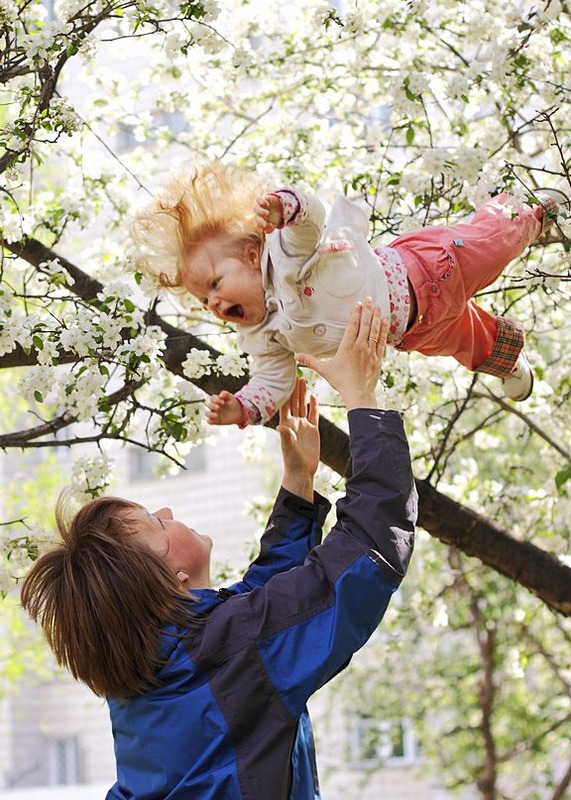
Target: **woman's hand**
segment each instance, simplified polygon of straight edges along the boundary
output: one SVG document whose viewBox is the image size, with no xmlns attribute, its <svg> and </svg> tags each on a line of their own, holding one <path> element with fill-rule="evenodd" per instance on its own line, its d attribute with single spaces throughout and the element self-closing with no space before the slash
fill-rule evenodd
<svg viewBox="0 0 571 800">
<path fill-rule="evenodd" d="M 337 352 L 331 360 L 324 361 L 302 353 L 296 354 L 296 358 L 301 365 L 313 369 L 340 393 L 347 410 L 359 407 L 377 408 L 377 403 L 375 390 L 384 356 L 388 331 L 388 320 L 381 320 L 381 308 L 373 306 L 371 298 L 366 298 L 365 302 L 357 304 L 351 313 L 342 339 Z"/>
<path fill-rule="evenodd" d="M 282 486 L 289 491 L 310 501 L 313 501 L 313 479 L 319 463 L 320 451 L 320 439 L 318 426 L 319 412 L 316 398 L 311 394 L 308 405 L 306 394 L 306 382 L 299 378 L 290 397 L 280 410 L 277 430 L 280 434 L 284 471 Z"/>
</svg>

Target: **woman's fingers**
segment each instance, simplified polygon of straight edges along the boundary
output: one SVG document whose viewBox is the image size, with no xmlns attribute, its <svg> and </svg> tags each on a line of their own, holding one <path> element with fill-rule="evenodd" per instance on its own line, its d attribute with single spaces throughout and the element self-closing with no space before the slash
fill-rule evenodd
<svg viewBox="0 0 571 800">
<path fill-rule="evenodd" d="M 359 301 L 353 308 L 349 316 L 346 327 L 346 335 L 348 339 L 352 341 L 357 340 L 361 329 L 361 321 L 363 309 L 363 304 Z"/>
<path fill-rule="evenodd" d="M 309 402 L 308 419 L 311 424 L 317 426 L 319 419 L 319 411 L 317 398 L 312 393 L 309 398 Z"/>
<path fill-rule="evenodd" d="M 377 352 L 382 356 L 386 348 L 389 329 L 389 320 L 385 319 L 380 319 L 380 328 L 378 341 L 377 348 Z"/>
<path fill-rule="evenodd" d="M 367 334 L 368 342 L 377 346 L 380 340 L 381 321 L 381 313 L 379 307 L 375 307 L 370 309 L 369 326 Z M 369 309 L 367 305 L 367 312 Z"/>
</svg>

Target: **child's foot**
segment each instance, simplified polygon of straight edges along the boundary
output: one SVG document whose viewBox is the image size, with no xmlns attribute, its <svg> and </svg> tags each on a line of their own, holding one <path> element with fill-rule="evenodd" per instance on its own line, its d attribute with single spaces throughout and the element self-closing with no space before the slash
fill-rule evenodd
<svg viewBox="0 0 571 800">
<path fill-rule="evenodd" d="M 547 189 L 538 189 L 535 193 L 535 195 L 543 207 L 545 211 L 542 227 L 542 232 L 545 232 L 557 220 L 557 216 L 561 213 L 563 209 L 569 209 L 570 205 L 569 198 L 560 190 L 545 188 Z"/>
<path fill-rule="evenodd" d="M 511 373 L 502 379 L 503 389 L 506 396 L 516 401 L 524 401 L 531 395 L 533 388 L 534 380 L 533 373 L 524 353 L 520 352 L 514 368 Z"/>
</svg>

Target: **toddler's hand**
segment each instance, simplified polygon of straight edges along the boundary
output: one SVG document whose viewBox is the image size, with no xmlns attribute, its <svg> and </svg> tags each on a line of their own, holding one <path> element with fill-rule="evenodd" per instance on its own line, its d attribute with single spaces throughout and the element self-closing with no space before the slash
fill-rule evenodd
<svg viewBox="0 0 571 800">
<path fill-rule="evenodd" d="M 275 195 L 270 194 L 266 194 L 257 198 L 254 210 L 255 218 L 258 229 L 266 233 L 271 233 L 282 225 L 283 221 L 283 213 L 282 204 L 280 198 Z"/>
<path fill-rule="evenodd" d="M 243 412 L 241 404 L 232 393 L 224 390 L 219 395 L 211 395 L 207 403 L 208 409 L 206 417 L 209 424 L 214 425 L 220 425 L 239 424 L 242 422 Z"/>
</svg>

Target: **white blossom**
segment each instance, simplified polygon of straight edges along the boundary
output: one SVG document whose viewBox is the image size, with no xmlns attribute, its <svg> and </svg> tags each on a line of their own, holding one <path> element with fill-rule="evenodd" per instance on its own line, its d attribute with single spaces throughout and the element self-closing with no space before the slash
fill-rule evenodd
<svg viewBox="0 0 571 800">
<path fill-rule="evenodd" d="M 44 366 L 51 366 L 56 363 L 59 352 L 57 342 L 52 338 L 46 336 L 43 340 L 42 348 L 37 350 L 37 356 L 38 364 Z"/>
<path fill-rule="evenodd" d="M 240 354 L 236 353 L 234 354 L 223 354 L 217 357 L 216 362 L 217 371 L 224 375 L 230 375 L 238 377 L 244 375 L 246 370 L 247 364 L 245 359 Z"/>
<path fill-rule="evenodd" d="M 58 274 L 62 272 L 62 267 L 59 259 L 55 258 L 50 260 L 40 263 L 39 268 L 44 271 L 53 276 Z"/>
<path fill-rule="evenodd" d="M 11 569 L 8 562 L 0 561 L 0 596 L 7 593 L 14 588 L 15 580 Z"/>
<path fill-rule="evenodd" d="M 526 675 L 521 662 L 521 654 L 519 649 L 515 647 L 510 647 L 506 655 L 506 673 L 513 679 L 523 678 Z"/>
<path fill-rule="evenodd" d="M 432 623 L 434 627 L 448 627 L 449 623 L 449 617 L 446 604 L 442 598 L 436 598 L 434 605 L 434 611 Z"/>
<path fill-rule="evenodd" d="M 246 70 L 253 65 L 254 61 L 252 53 L 241 47 L 239 48 L 235 48 L 232 53 L 232 63 L 235 68 Z"/>
<path fill-rule="evenodd" d="M 12 25 L 16 19 L 18 14 L 18 5 L 12 0 L 0 0 L 0 22 L 4 25 Z"/>
<path fill-rule="evenodd" d="M 7 213 L 0 209 L 0 229 L 4 238 L 9 243 L 16 242 L 23 238 L 22 237 L 30 232 L 30 222 L 28 216 L 15 213 Z"/>
<path fill-rule="evenodd" d="M 14 295 L 11 289 L 5 285 L 0 285 L 0 313 L 6 315 L 11 311 L 14 301 Z"/>
<path fill-rule="evenodd" d="M 25 53 L 28 63 L 33 67 L 36 63 L 41 66 L 48 61 L 49 55 L 51 50 L 54 45 L 54 38 L 49 30 L 38 30 L 31 34 L 20 37 L 20 43 Z"/>
<path fill-rule="evenodd" d="M 80 309 L 74 318 L 70 318 L 69 322 L 66 328 L 61 330 L 60 335 L 60 342 L 63 349 L 74 352 L 83 357 L 90 355 L 92 351 L 96 350 L 100 343 L 100 333 L 95 326 L 95 320 L 86 310 Z"/>
<path fill-rule="evenodd" d="M 45 400 L 59 393 L 60 385 L 54 381 L 54 369 L 49 366 L 42 365 L 29 368 L 22 377 L 19 384 L 20 391 L 30 404 L 34 405 L 37 399 L 38 393 Z"/>
<path fill-rule="evenodd" d="M 181 34 L 175 31 L 176 32 L 171 32 L 166 36 L 164 44 L 164 56 L 171 59 L 181 55 L 181 49 L 186 43 L 186 39 L 181 36 Z"/>
<path fill-rule="evenodd" d="M 442 172 L 446 169 L 447 163 L 450 157 L 449 152 L 443 148 L 430 148 L 423 153 L 422 160 L 423 167 L 426 172 L 431 175 Z"/>
<path fill-rule="evenodd" d="M 358 34 L 363 32 L 366 28 L 368 22 L 364 14 L 355 9 L 347 12 L 345 15 L 344 24 L 347 31 L 352 34 Z"/>
<path fill-rule="evenodd" d="M 104 290 L 98 294 L 98 299 L 104 301 L 107 297 L 112 296 L 121 300 L 127 299 L 131 299 L 133 295 L 133 287 L 129 282 L 119 279 L 107 283 Z"/>
<path fill-rule="evenodd" d="M 98 401 L 104 394 L 107 377 L 100 372 L 96 363 L 77 375 L 72 373 L 67 382 L 67 389 L 66 394 L 68 407 L 79 420 L 86 420 L 95 416 L 98 410 Z"/>
<path fill-rule="evenodd" d="M 186 359 L 182 364 L 183 374 L 190 380 L 199 378 L 210 373 L 213 365 L 211 356 L 208 351 L 195 348 L 192 348 L 189 352 Z"/>
<path fill-rule="evenodd" d="M 71 477 L 71 484 L 77 492 L 80 499 L 88 496 L 88 490 L 99 494 L 111 483 L 115 463 L 114 459 L 106 452 L 100 452 L 93 456 L 82 456 L 75 460 L 72 466 Z"/>
<path fill-rule="evenodd" d="M 68 98 L 64 96 L 60 98 L 53 98 L 51 102 L 49 111 L 54 127 L 70 135 L 79 128 L 79 121 L 76 113 Z"/>
<path fill-rule="evenodd" d="M 0 356 L 4 355 L 13 351 L 16 345 L 15 341 L 9 330 L 9 327 L 4 325 L 4 324 L 0 318 Z"/>
<path fill-rule="evenodd" d="M 215 22 L 220 13 L 220 4 L 215 0 L 203 0 L 202 5 L 203 16 L 202 18 L 204 22 L 211 23 Z"/>
</svg>

